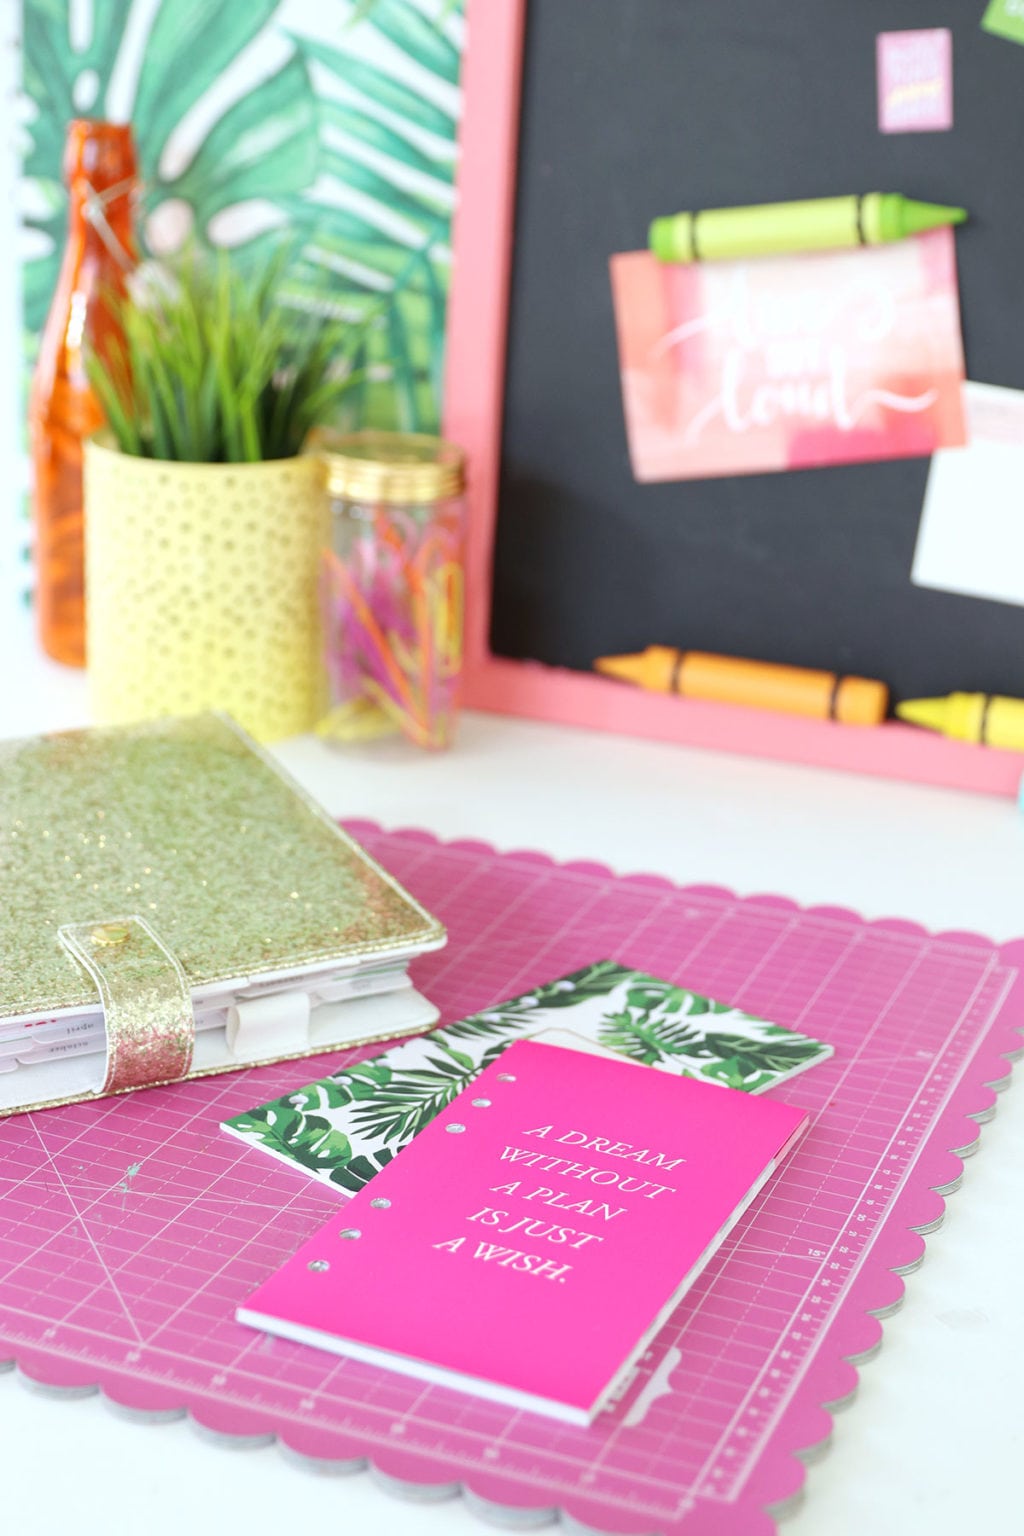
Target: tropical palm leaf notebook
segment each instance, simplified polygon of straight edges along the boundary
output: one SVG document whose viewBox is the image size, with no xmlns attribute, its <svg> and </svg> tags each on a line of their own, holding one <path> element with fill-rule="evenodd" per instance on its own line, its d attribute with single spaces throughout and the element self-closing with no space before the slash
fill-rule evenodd
<svg viewBox="0 0 1024 1536">
<path fill-rule="evenodd" d="M 327 1184 L 356 1193 L 515 1040 L 546 1034 L 573 1035 L 583 1049 L 596 1047 L 670 1074 L 757 1094 L 832 1056 L 832 1046 L 642 972 L 606 959 L 463 1020 L 415 1038 L 222 1123 L 226 1131 Z"/>
</svg>

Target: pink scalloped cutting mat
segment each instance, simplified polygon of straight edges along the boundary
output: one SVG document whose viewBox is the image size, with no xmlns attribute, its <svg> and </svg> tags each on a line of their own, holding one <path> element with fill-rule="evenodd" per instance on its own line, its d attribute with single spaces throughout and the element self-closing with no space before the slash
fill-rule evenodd
<svg viewBox="0 0 1024 1536">
<path fill-rule="evenodd" d="M 353 831 L 451 930 L 449 949 L 420 963 L 416 977 L 450 1020 L 602 957 L 616 958 L 833 1042 L 835 1057 L 775 1091 L 818 1117 L 780 1179 L 760 1196 L 657 1339 L 623 1402 L 589 1430 L 573 1429 L 253 1332 L 232 1322 L 235 1307 L 340 1205 L 338 1196 L 218 1131 L 221 1119 L 327 1072 L 346 1057 L 287 1064 L 9 1120 L 0 1125 L 0 1359 L 15 1359 L 31 1378 L 62 1386 L 100 1385 L 115 1401 L 145 1411 L 189 1410 L 206 1427 L 239 1435 L 272 1434 L 312 1458 L 372 1462 L 390 1479 L 457 1490 L 536 1522 L 560 1509 L 600 1532 L 759 1536 L 774 1529 L 770 1513 L 798 1490 L 804 1473 L 797 1453 L 826 1439 L 831 1422 L 824 1406 L 850 1395 L 857 1377 L 849 1358 L 870 1353 L 924 1243 L 961 1168 L 951 1150 L 972 1144 L 1024 1027 L 1023 941 L 1000 948 L 969 934 L 930 935 L 908 922 L 868 923 L 841 909 L 800 910 L 780 898 L 739 899 L 719 888 L 678 888 L 656 877 L 616 877 L 598 864 L 555 865 L 544 857 L 355 824 Z"/>
</svg>

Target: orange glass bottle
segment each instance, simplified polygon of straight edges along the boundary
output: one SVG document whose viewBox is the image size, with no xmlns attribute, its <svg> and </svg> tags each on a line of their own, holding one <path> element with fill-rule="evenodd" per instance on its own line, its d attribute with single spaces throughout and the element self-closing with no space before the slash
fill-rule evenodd
<svg viewBox="0 0 1024 1536">
<path fill-rule="evenodd" d="M 109 304 L 112 296 L 123 292 L 125 278 L 137 259 L 134 224 L 137 169 L 131 127 L 98 121 L 74 120 L 68 126 L 64 165 L 69 194 L 69 223 L 67 243 L 32 382 L 29 407 L 34 475 L 36 602 L 40 642 L 48 655 L 71 666 L 85 664 L 84 539 L 82 473 L 84 439 L 101 426 L 104 418 L 86 375 L 84 349 L 89 345 L 102 357 L 121 330 Z"/>
</svg>

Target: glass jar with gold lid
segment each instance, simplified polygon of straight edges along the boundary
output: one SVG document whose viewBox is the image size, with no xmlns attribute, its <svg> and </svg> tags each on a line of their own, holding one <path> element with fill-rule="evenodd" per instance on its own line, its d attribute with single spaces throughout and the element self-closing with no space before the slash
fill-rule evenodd
<svg viewBox="0 0 1024 1536">
<path fill-rule="evenodd" d="M 322 588 L 325 651 L 332 705 L 320 734 L 341 741 L 355 740 L 397 728 L 423 747 L 440 748 L 451 744 L 456 720 L 462 664 L 465 521 L 464 498 L 464 455 L 457 446 L 434 436 L 367 430 L 348 434 L 316 433 L 308 446 L 326 459 L 332 510 L 331 546 L 325 551 Z"/>
</svg>

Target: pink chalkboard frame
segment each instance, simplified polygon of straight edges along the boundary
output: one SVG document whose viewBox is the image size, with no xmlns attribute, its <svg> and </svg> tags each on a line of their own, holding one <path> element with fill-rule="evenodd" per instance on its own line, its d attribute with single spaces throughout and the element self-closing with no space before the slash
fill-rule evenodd
<svg viewBox="0 0 1024 1536">
<path fill-rule="evenodd" d="M 463 702 L 467 707 L 689 745 L 956 788 L 1016 796 L 1024 773 L 1024 755 L 949 740 L 898 723 L 862 728 L 644 692 L 600 677 L 496 657 L 489 650 L 492 569 L 497 512 L 509 285 L 512 260 L 520 92 L 526 0 L 469 0 L 463 76 L 464 97 L 447 346 L 445 434 L 466 447 L 470 466 L 465 679 Z"/>
</svg>

